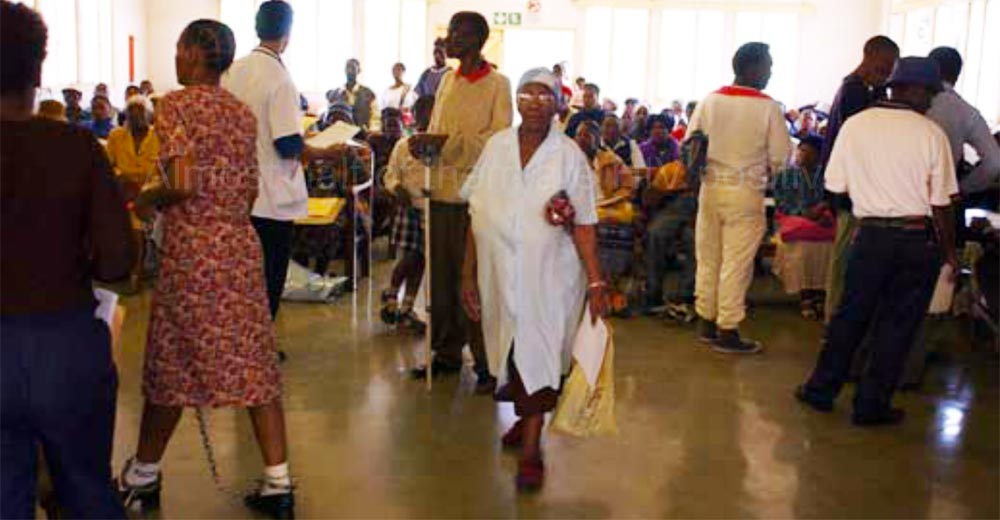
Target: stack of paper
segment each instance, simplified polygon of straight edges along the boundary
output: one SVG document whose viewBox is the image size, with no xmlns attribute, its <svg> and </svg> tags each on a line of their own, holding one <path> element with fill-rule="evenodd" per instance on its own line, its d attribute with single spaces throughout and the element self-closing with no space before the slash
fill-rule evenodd
<svg viewBox="0 0 1000 520">
<path fill-rule="evenodd" d="M 325 149 L 338 144 L 351 144 L 356 146 L 361 145 L 352 139 L 362 130 L 359 127 L 339 121 L 317 134 L 306 140 L 306 144 L 315 148 Z"/>
</svg>

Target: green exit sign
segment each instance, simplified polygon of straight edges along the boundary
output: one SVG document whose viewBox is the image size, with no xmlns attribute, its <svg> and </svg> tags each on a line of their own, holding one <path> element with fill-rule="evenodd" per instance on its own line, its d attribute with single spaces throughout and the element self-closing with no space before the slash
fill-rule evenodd
<svg viewBox="0 0 1000 520">
<path fill-rule="evenodd" d="M 512 26 L 521 26 L 522 16 L 520 12 L 494 12 L 493 21 L 493 25 Z"/>
</svg>

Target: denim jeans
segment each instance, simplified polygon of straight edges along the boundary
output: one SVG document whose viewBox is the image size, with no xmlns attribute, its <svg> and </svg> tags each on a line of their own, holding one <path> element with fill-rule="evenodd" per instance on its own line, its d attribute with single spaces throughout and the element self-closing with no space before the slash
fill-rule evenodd
<svg viewBox="0 0 1000 520">
<path fill-rule="evenodd" d="M 106 325 L 94 317 L 92 308 L 26 316 L 3 316 L 0 320 L 2 388 L 0 392 L 0 429 L 2 433 L 0 452 L 0 518 L 34 518 L 37 481 L 38 447 L 42 447 L 49 467 L 58 503 L 67 518 L 125 518 L 125 513 L 111 480 L 111 458 L 116 407 L 117 375 L 111 356 L 110 334 Z"/>
</svg>

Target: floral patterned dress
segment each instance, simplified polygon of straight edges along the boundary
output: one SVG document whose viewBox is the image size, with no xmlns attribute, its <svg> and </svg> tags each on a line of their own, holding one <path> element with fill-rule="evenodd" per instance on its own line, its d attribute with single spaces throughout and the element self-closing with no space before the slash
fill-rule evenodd
<svg viewBox="0 0 1000 520">
<path fill-rule="evenodd" d="M 270 403 L 280 396 L 281 389 L 273 327 L 268 309 L 261 246 L 250 221 L 250 209 L 258 189 L 258 171 L 255 148 L 256 120 L 250 109 L 220 87 L 196 86 L 165 95 L 158 110 L 155 129 L 161 142 L 160 161 L 190 155 L 194 160 L 195 195 L 163 212 L 165 228 L 162 264 L 152 306 L 144 369 L 143 393 L 151 403 L 166 406 L 254 406 Z"/>
</svg>

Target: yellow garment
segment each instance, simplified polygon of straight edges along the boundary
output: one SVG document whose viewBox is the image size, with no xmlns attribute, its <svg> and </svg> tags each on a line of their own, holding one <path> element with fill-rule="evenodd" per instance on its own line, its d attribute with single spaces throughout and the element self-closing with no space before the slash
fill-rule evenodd
<svg viewBox="0 0 1000 520">
<path fill-rule="evenodd" d="M 135 149 L 133 137 L 127 127 L 118 127 L 111 131 L 107 140 L 107 151 L 110 162 L 117 176 L 122 176 L 129 181 L 143 184 L 150 175 L 156 171 L 156 164 L 159 155 L 160 143 L 154 130 L 151 126 L 137 153 Z"/>
<path fill-rule="evenodd" d="M 464 203 L 459 194 L 460 190 L 480 155 L 487 141 L 497 132 L 512 125 L 512 97 L 510 83 L 507 77 L 494 70 L 474 82 L 458 77 L 453 69 L 445 74 L 438 89 L 428 131 L 431 134 L 445 134 L 449 136 L 442 149 L 439 166 L 433 169 L 431 187 L 432 199 L 439 202 Z"/>
<path fill-rule="evenodd" d="M 745 316 L 745 294 L 753 279 L 754 259 L 766 229 L 766 220 L 763 192 L 753 189 L 703 185 L 700 194 L 695 236 L 696 242 L 696 311 L 700 317 L 715 322 L 720 329 L 730 330 L 736 329 Z"/>
<path fill-rule="evenodd" d="M 554 413 L 550 427 L 553 432 L 580 437 L 587 437 L 618 434 L 618 430 L 614 412 L 614 370 L 613 366 L 614 350 L 613 336 L 609 328 L 609 333 L 603 361 L 595 387 L 591 388 L 581 367 L 575 363 L 563 387 L 561 396 Z"/>
<path fill-rule="evenodd" d="M 654 189 L 661 192 L 674 192 L 686 190 L 688 187 L 686 181 L 686 169 L 681 161 L 677 160 L 658 167 L 652 178 L 651 184 Z"/>
<path fill-rule="evenodd" d="M 632 176 L 625 168 L 623 161 L 614 152 L 606 150 L 600 150 L 594 158 L 593 167 L 597 185 L 599 189 L 599 199 L 597 203 L 598 218 L 602 222 L 612 222 L 622 224 L 630 224 L 635 218 L 635 209 L 630 201 L 634 188 L 634 180 Z"/>
</svg>

